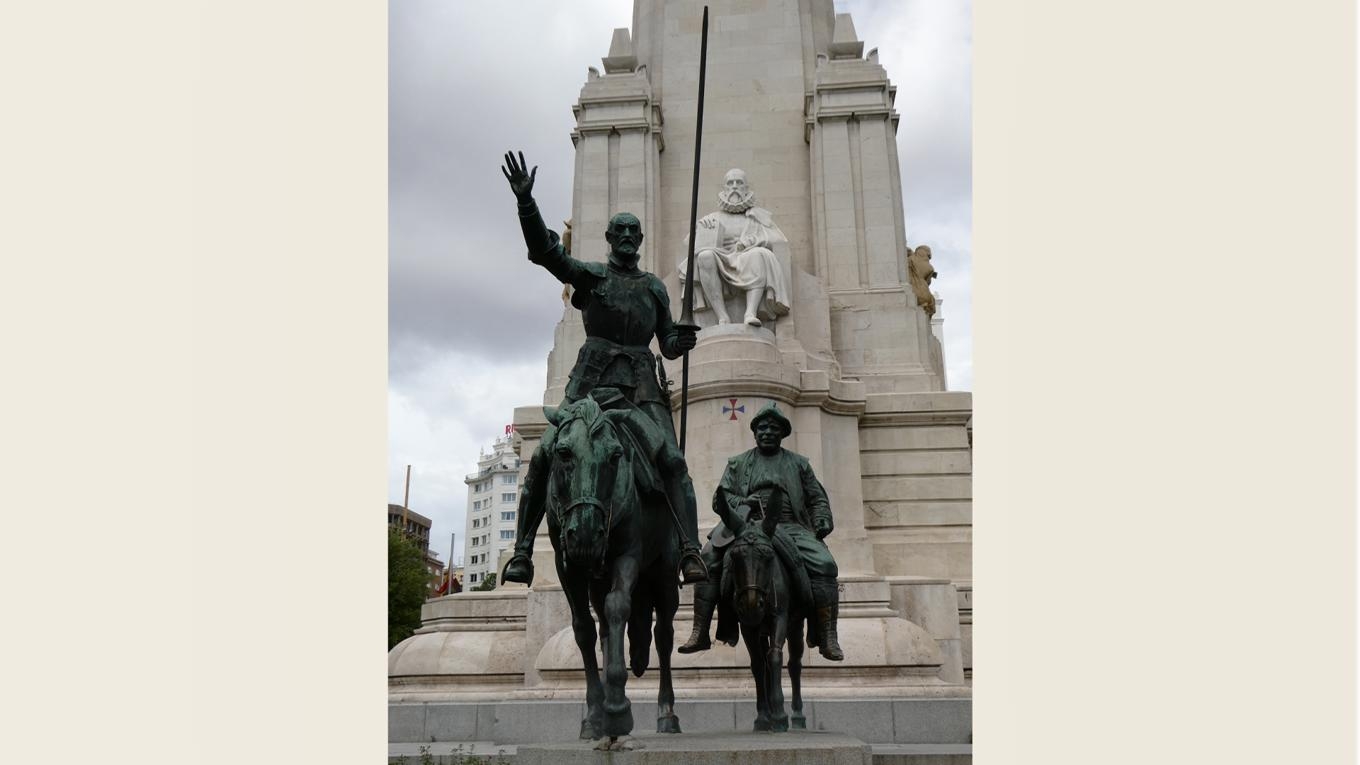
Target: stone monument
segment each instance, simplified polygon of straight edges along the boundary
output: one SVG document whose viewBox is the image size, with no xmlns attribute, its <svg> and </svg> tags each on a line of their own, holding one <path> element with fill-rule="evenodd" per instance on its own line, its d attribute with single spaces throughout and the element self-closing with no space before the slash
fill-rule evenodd
<svg viewBox="0 0 1360 765">
<path fill-rule="evenodd" d="M 700 536 L 719 521 L 706 508 L 731 457 L 749 448 L 751 417 L 773 401 L 794 426 L 785 446 L 807 458 L 836 510 L 836 530 L 826 541 L 839 567 L 839 638 L 845 659 L 836 663 L 810 652 L 801 675 L 809 729 L 845 732 L 870 743 L 963 744 L 971 739 L 971 395 L 945 390 L 942 347 L 912 287 L 896 141 L 895 90 L 873 49 L 866 53 L 848 14 L 836 14 L 831 0 L 711 0 L 707 90 L 700 188 L 726 190 L 738 167 L 748 191 L 754 187 L 776 237 L 758 245 L 772 256 L 758 255 L 767 282 L 749 324 L 747 288 L 720 283 L 728 324 L 707 300 L 694 316 L 702 328 L 691 353 L 686 461 L 700 504 Z M 452 595 L 425 604 L 421 630 L 389 654 L 390 741 L 492 741 L 515 744 L 574 739 L 582 716 L 586 683 L 546 539 L 534 548 L 534 585 Z M 701 5 L 679 0 L 635 0 L 632 28 L 615 30 L 602 72 L 591 67 L 575 105 L 575 173 L 571 211 L 544 211 L 573 222 L 573 250 L 581 259 L 604 259 L 606 226 L 617 211 L 634 212 L 648 236 L 638 266 L 662 277 L 678 316 L 690 213 Z M 710 650 L 674 657 L 675 710 L 690 732 L 746 730 L 755 693 L 745 650 L 717 644 Z M 542 403 L 516 409 L 515 427 L 526 464 L 548 426 L 541 407 L 561 402 L 585 334 L 578 311 L 567 307 L 555 331 Z M 678 635 L 692 630 L 692 588 L 687 585 L 675 620 Z M 630 694 L 657 696 L 656 680 L 645 677 L 629 684 Z M 694 241 L 717 252 L 730 246 L 723 226 L 714 238 Z M 665 362 L 669 379 L 681 380 L 679 360 Z"/>
</svg>

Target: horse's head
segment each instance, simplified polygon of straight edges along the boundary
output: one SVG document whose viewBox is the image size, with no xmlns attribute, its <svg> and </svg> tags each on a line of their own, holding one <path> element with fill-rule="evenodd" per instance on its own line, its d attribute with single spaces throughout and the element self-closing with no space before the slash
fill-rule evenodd
<svg viewBox="0 0 1360 765">
<path fill-rule="evenodd" d="M 771 539 L 776 529 L 778 520 L 777 505 L 773 500 L 759 518 L 748 515 L 737 536 L 728 549 L 723 577 L 723 593 L 730 597 L 739 622 L 749 627 L 759 624 L 777 607 L 774 568 L 778 563 Z M 776 496 L 783 494 L 776 489 Z M 752 514 L 759 512 L 753 507 Z"/>
<path fill-rule="evenodd" d="M 563 553 L 569 565 L 587 570 L 595 570 L 604 558 L 614 514 L 616 488 L 623 448 L 608 419 L 594 400 L 588 397 L 554 410 L 544 410 L 557 429 L 552 444 L 552 467 L 549 485 L 549 495 L 558 515 Z"/>
</svg>

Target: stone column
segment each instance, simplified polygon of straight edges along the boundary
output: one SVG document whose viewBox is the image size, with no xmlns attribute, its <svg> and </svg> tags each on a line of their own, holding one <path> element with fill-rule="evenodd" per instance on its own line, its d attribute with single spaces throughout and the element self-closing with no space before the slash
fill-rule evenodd
<svg viewBox="0 0 1360 765">
<path fill-rule="evenodd" d="M 832 343 L 844 374 L 864 380 L 869 393 L 943 390 L 943 371 L 933 350 L 929 320 L 917 306 L 907 280 L 904 218 L 895 140 L 898 116 L 893 107 L 895 92 L 873 50 L 865 58 L 849 14 L 837 14 L 832 42 L 817 57 L 812 92 L 807 100 L 806 133 L 813 179 L 814 263 L 830 294 Z"/>
</svg>

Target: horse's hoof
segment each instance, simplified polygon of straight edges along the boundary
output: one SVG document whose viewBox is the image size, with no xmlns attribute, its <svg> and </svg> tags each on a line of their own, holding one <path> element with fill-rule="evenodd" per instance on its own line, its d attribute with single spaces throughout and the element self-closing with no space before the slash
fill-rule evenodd
<svg viewBox="0 0 1360 765">
<path fill-rule="evenodd" d="M 807 730 L 806 722 L 806 718 L 803 716 L 796 715 L 790 718 L 790 727 L 795 730 Z"/>
<path fill-rule="evenodd" d="M 771 731 L 776 733 L 783 732 L 787 732 L 789 729 L 789 721 L 787 717 L 783 717 L 779 718 L 774 718 L 771 722 Z"/>
<path fill-rule="evenodd" d="M 753 732 L 771 732 L 770 720 L 764 718 L 757 718 L 753 725 Z"/>
<path fill-rule="evenodd" d="M 634 724 L 631 707 L 625 707 L 620 713 L 606 713 L 603 728 L 603 734 L 612 737 L 626 736 L 632 732 Z"/>
<path fill-rule="evenodd" d="M 603 734 L 599 731 L 598 726 L 594 725 L 589 719 L 582 719 L 579 736 L 580 740 L 592 740 L 601 738 Z"/>
<path fill-rule="evenodd" d="M 657 732 L 667 734 L 677 734 L 682 733 L 678 719 L 675 715 L 669 715 L 667 716 L 659 717 L 657 723 Z"/>
</svg>

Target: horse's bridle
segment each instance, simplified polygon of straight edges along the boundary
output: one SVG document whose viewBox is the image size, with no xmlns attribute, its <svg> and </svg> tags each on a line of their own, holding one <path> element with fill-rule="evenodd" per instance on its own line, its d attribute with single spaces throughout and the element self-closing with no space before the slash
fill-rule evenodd
<svg viewBox="0 0 1360 765">
<path fill-rule="evenodd" d="M 603 563 L 608 554 L 609 544 L 609 536 L 612 530 L 612 519 L 614 512 L 614 504 L 612 495 L 608 505 L 593 496 L 577 497 L 566 505 L 558 510 L 559 523 L 565 520 L 572 511 L 581 506 L 592 506 L 600 509 L 605 514 L 605 522 L 603 528 L 604 540 L 598 560 L 599 568 L 603 570 Z"/>
<path fill-rule="evenodd" d="M 763 594 L 767 592 L 767 590 L 759 584 L 747 584 L 738 588 L 734 587 L 733 600 L 737 600 L 736 596 L 749 590 L 753 590 Z M 760 548 L 762 544 L 748 541 L 743 542 L 739 537 L 728 550 L 728 555 L 740 548 Z M 776 612 L 779 606 L 777 589 L 773 586 L 773 576 L 771 576 L 770 587 L 768 591 L 771 602 L 771 613 Z M 781 565 L 777 553 L 770 544 L 770 565 Z"/>
</svg>

